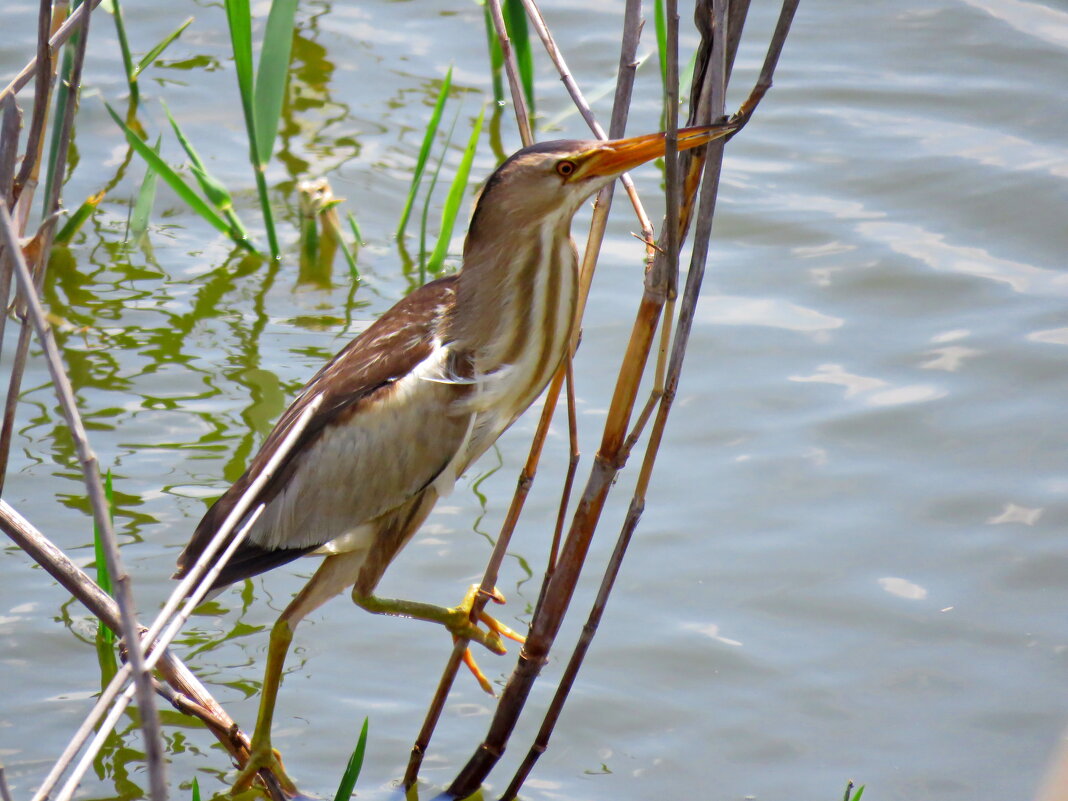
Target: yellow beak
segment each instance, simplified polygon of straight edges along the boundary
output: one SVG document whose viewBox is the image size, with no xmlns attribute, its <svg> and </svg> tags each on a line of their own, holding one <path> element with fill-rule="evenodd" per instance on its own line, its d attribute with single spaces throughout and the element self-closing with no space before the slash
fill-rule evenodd
<svg viewBox="0 0 1068 801">
<path fill-rule="evenodd" d="M 666 133 L 661 132 L 622 139 L 608 141 L 587 156 L 582 174 L 586 176 L 606 176 L 620 174 L 650 160 L 664 155 L 666 147 Z M 707 125 L 679 129 L 677 133 L 678 151 L 687 150 L 726 136 L 736 130 L 738 126 L 730 124 Z"/>
</svg>

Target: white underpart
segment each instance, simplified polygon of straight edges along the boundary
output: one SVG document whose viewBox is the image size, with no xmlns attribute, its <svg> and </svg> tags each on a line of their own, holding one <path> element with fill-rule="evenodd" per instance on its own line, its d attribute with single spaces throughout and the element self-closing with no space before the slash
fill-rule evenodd
<svg viewBox="0 0 1068 801">
<path fill-rule="evenodd" d="M 430 355 L 395 385 L 389 403 L 369 407 L 347 425 L 333 427 L 307 454 L 283 494 L 266 509 L 252 540 L 267 547 L 320 545 L 314 554 L 335 555 L 369 550 L 376 532 L 369 521 L 402 503 L 431 480 L 430 470 L 449 460 L 431 484 L 439 498 L 450 493 L 459 477 L 541 393 L 557 368 L 570 339 L 577 288 L 577 267 L 570 240 L 544 225 L 540 233 L 542 253 L 555 251 L 556 275 L 538 275 L 531 298 L 521 298 L 515 307 L 499 310 L 502 315 L 517 315 L 534 327 L 518 357 L 510 364 L 502 363 L 511 341 L 505 334 L 475 355 L 475 373 L 471 380 L 450 374 L 447 348 L 437 340 Z M 473 395 L 444 412 L 454 391 L 449 385 L 474 383 Z M 547 308 L 551 306 L 552 330 L 548 343 L 539 336 Z M 348 477 L 355 472 L 364 479 L 359 486 Z"/>
<path fill-rule="evenodd" d="M 474 416 L 459 408 L 446 413 L 455 390 L 424 378 L 442 374 L 447 350 L 438 342 L 428 357 L 393 385 L 388 403 L 371 403 L 345 423 L 330 426 L 305 453 L 285 488 L 267 507 L 250 535 L 252 542 L 267 548 L 320 546 L 327 554 L 368 548 L 374 531 L 367 523 L 405 502 L 431 480 L 443 463 L 448 465 L 433 482 L 438 493 L 448 492 L 459 473 L 454 466 L 465 449 Z"/>
</svg>

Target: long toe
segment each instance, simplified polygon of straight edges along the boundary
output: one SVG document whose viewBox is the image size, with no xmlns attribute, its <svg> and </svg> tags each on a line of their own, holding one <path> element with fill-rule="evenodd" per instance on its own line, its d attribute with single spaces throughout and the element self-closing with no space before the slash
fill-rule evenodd
<svg viewBox="0 0 1068 801">
<path fill-rule="evenodd" d="M 471 652 L 470 648 L 466 648 L 462 658 L 464 663 L 484 691 L 492 696 L 496 696 L 491 683 L 480 668 Z"/>
<path fill-rule="evenodd" d="M 231 795 L 235 796 L 251 788 L 261 771 L 267 771 L 274 776 L 282 790 L 290 798 L 300 796 L 296 786 L 286 773 L 279 753 L 267 743 L 258 744 L 254 743 L 247 762 L 240 770 L 231 790 Z"/>
</svg>

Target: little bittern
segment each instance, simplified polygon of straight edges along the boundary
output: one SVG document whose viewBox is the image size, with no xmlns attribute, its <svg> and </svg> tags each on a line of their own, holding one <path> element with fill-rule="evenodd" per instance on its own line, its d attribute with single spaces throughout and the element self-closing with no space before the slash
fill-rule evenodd
<svg viewBox="0 0 1068 801">
<path fill-rule="evenodd" d="M 587 198 L 625 171 L 665 153 L 664 133 L 610 141 L 553 141 L 527 147 L 506 160 L 489 178 L 476 204 L 465 243 L 462 271 L 419 287 L 385 313 L 314 376 L 275 427 L 243 476 L 209 509 L 178 561 L 178 578 L 186 573 L 311 400 L 324 399 L 283 465 L 255 500 L 266 507 L 214 586 L 223 587 L 314 552 L 327 556 L 309 582 L 284 611 L 272 630 L 258 720 L 249 758 L 234 788 L 248 787 L 259 768 L 268 767 L 292 790 L 270 745 L 271 722 L 284 659 L 298 621 L 349 586 L 356 604 L 370 611 L 434 621 L 501 654 L 500 625 L 485 615 L 488 632 L 468 622 L 473 593 L 458 607 L 446 608 L 418 602 L 376 598 L 373 593 L 386 568 L 419 527 L 439 497 L 449 492 L 455 481 L 540 394 L 560 364 L 572 340 L 577 295 L 577 259 L 569 228 L 574 214 Z M 677 142 L 681 151 L 731 134 L 730 124 L 680 129 Z"/>
</svg>

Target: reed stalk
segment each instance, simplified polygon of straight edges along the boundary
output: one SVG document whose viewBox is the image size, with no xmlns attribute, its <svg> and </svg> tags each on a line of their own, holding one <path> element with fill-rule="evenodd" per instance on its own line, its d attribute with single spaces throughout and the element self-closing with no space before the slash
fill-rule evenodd
<svg viewBox="0 0 1068 801">
<path fill-rule="evenodd" d="M 569 355 L 550 383 L 526 463 L 517 481 L 516 489 L 484 574 L 471 614 L 471 621 L 476 621 L 494 587 L 509 544 L 533 482 L 546 437 L 565 377 L 571 371 Z M 621 136 L 625 126 L 635 74 L 637 47 L 640 35 L 640 0 L 628 0 L 622 40 L 616 95 L 610 128 L 613 136 Z M 468 643 L 461 639 L 454 646 L 430 703 L 421 729 L 413 746 L 403 781 L 405 787 L 413 786 Z M 610 185 L 598 193 L 580 272 L 579 296 L 575 318 L 581 320 L 601 243 L 605 232 L 614 187 Z M 571 446 L 571 459 L 563 491 L 561 508 L 565 507 L 578 462 L 577 435 L 572 384 L 569 379 L 569 434 Z M 517 92 L 516 83 L 512 81 L 513 103 L 522 104 L 522 98 Z M 555 554 L 557 538 L 555 535 L 551 553 Z M 577 344 L 577 337 L 571 344 L 572 353 Z"/>
<path fill-rule="evenodd" d="M 116 599 L 119 606 L 122 636 L 127 644 L 137 692 L 138 707 L 141 717 L 153 801 L 165 801 L 167 794 L 159 719 L 154 701 L 150 675 L 145 666 L 145 659 L 138 640 L 129 575 L 125 569 L 108 513 L 107 503 L 96 457 L 89 445 L 69 380 L 65 372 L 59 351 L 46 320 L 31 273 L 23 258 L 13 221 L 5 204 L 0 204 L 0 233 L 10 259 L 14 261 L 15 276 L 40 343 L 44 349 L 49 370 L 68 427 L 75 444 L 92 507 L 95 522 L 100 530 L 109 572 L 113 579 Z M 82 47 L 87 31 L 88 15 L 82 33 Z M 76 65 L 74 77 L 80 72 L 80 65 Z"/>
<path fill-rule="evenodd" d="M 624 465 L 624 437 L 633 409 L 640 376 L 649 354 L 652 338 L 670 283 L 671 264 L 661 251 L 647 277 L 646 286 L 613 397 L 598 454 L 573 517 L 572 524 L 557 567 L 548 580 L 543 601 L 532 622 L 530 635 L 499 703 L 485 739 L 450 786 L 448 792 L 463 797 L 476 789 L 499 759 L 563 620 L 614 477 Z M 617 547 L 617 557 L 611 562 L 585 633 L 573 657 L 561 688 L 543 723 L 539 738 L 509 790 L 513 797 L 547 740 L 603 610 L 622 557 L 644 505 L 644 493 L 663 426 L 651 440 L 646 470 Z M 678 366 L 668 374 L 677 376 L 685 343 L 699 291 L 718 182 L 719 157 L 712 155 L 705 164 L 709 172 L 702 190 L 700 241 L 696 242 L 673 357 Z M 710 56 L 715 68 L 707 74 L 717 77 L 720 89 L 712 98 L 712 107 L 721 109 L 727 75 L 726 4 L 717 0 L 715 13 L 719 23 Z M 780 23 L 770 49 L 776 59 L 789 26 Z M 681 241 L 689 215 L 679 214 L 679 224 L 672 227 Z M 792 17 L 789 0 L 783 9 L 783 17 Z M 665 418 L 669 405 L 663 405 L 661 416 Z M 708 120 L 714 118 L 705 106 Z"/>
<path fill-rule="evenodd" d="M 518 128 L 523 146 L 528 146 L 534 142 L 533 134 L 530 123 L 530 113 L 524 98 L 515 51 L 508 33 L 503 14 L 500 0 L 487 0 L 493 25 L 502 53 Z"/>
</svg>

